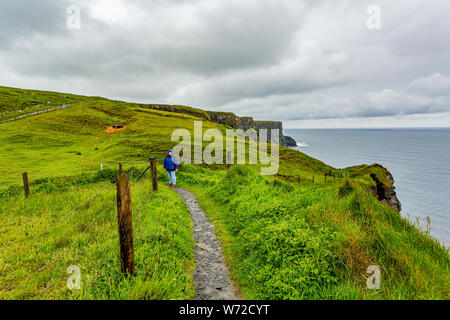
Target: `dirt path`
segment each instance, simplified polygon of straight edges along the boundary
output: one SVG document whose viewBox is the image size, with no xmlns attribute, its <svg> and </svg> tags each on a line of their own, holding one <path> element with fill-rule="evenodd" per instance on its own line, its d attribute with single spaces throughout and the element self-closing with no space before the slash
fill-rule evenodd
<svg viewBox="0 0 450 320">
<path fill-rule="evenodd" d="M 196 300 L 231 300 L 240 299 L 235 295 L 235 291 L 229 277 L 229 273 L 224 261 L 224 258 L 214 232 L 214 226 L 207 218 L 204 211 L 200 207 L 194 195 L 188 191 L 182 188 L 176 187 L 176 191 L 186 203 L 191 214 L 194 226 L 194 238 L 197 244 L 195 250 L 197 268 L 194 272 L 194 279 L 196 287 Z"/>
</svg>

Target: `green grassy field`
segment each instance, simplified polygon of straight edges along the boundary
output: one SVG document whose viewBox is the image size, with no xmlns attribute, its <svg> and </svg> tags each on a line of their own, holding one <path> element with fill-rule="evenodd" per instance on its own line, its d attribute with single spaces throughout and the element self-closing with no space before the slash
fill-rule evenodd
<svg viewBox="0 0 450 320">
<path fill-rule="evenodd" d="M 162 158 L 166 150 L 173 147 L 170 137 L 174 128 L 185 128 L 192 132 L 196 117 L 140 108 L 140 105 L 98 98 L 0 87 L 0 107 L 4 110 L 20 110 L 25 106 L 48 100 L 59 104 L 76 103 L 69 108 L 0 124 L 0 299 L 188 299 L 195 295 L 191 270 L 195 268 L 191 223 L 186 206 L 176 193 L 162 185 L 167 180 L 159 163 L 160 192 L 150 193 L 150 180 L 132 181 L 133 213 L 136 259 L 136 276 L 127 277 L 120 274 L 115 189 L 111 181 L 117 171 L 117 162 L 124 162 L 124 169 L 133 171 L 134 177 L 144 169 L 150 156 Z M 381 182 L 390 187 L 384 168 L 373 166 L 361 166 L 338 170 L 297 151 L 280 148 L 280 169 L 276 177 L 263 177 L 258 174 L 258 166 L 235 166 L 228 172 L 225 165 L 202 166 L 186 165 L 178 175 L 178 183 L 195 192 L 206 213 L 215 225 L 233 278 L 240 287 L 245 298 L 252 299 L 449 299 L 449 254 L 446 249 L 387 205 L 376 200 L 369 189 L 375 186 L 369 174 L 375 174 Z M 66 286 L 68 265 L 80 265 L 84 287 L 79 291 L 69 291 Z M 365 284 L 368 265 L 380 265 L 382 272 L 382 290 L 368 290 Z M 31 196 L 26 200 L 22 194 L 22 173 L 27 171 L 31 182 Z M 226 127 L 204 120 L 202 129 L 217 128 L 223 131 Z M 114 123 L 123 123 L 125 128 L 114 133 L 105 130 Z"/>
<path fill-rule="evenodd" d="M 89 183 L 84 178 L 71 184 L 43 184 L 47 187 L 37 191 L 28 199 L 21 195 L 0 199 L 1 224 L 0 233 L 0 299 L 183 299 L 192 298 L 195 293 L 191 271 L 195 266 L 193 250 L 195 245 L 191 235 L 191 222 L 188 210 L 183 201 L 165 186 L 160 186 L 158 193 L 150 193 L 151 182 L 147 180 L 132 183 L 131 191 L 132 195 L 135 261 L 135 276 L 124 276 L 120 272 L 115 185 L 109 181 Z M 66 281 L 69 276 L 65 270 L 71 265 L 78 265 L 81 270 L 82 289 L 70 291 L 66 286 Z"/>
<path fill-rule="evenodd" d="M 73 104 L 88 100 L 92 98 L 83 96 L 68 94 L 63 94 L 55 92 L 28 90 L 4 87 L 0 86 L 0 122 L 6 120 L 30 113 L 68 104 Z"/>
</svg>

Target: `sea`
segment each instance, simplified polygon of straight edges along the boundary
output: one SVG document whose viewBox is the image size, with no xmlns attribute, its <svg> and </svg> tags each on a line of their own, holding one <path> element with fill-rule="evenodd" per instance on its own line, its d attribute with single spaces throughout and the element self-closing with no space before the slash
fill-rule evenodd
<svg viewBox="0 0 450 320">
<path fill-rule="evenodd" d="M 421 228 L 427 230 L 427 215 L 431 221 L 431 235 L 436 238 L 448 248 L 450 244 L 450 128 L 430 128 L 422 129 L 398 128 L 382 129 L 285 129 L 284 134 L 293 137 L 297 142 L 297 149 L 306 154 L 337 168 L 343 168 L 356 165 L 379 163 L 388 169 L 394 177 L 397 195 L 402 205 L 402 215 L 408 218 L 414 223 L 418 217 Z"/>
</svg>

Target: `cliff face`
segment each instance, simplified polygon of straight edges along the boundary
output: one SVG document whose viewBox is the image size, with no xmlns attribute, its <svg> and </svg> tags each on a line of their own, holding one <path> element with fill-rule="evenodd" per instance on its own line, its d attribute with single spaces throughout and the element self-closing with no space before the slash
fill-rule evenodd
<svg viewBox="0 0 450 320">
<path fill-rule="evenodd" d="M 375 174 L 371 174 L 370 176 L 375 183 L 376 187 L 371 189 L 374 196 L 376 196 L 379 201 L 386 202 L 393 208 L 400 212 L 401 210 L 401 204 L 396 194 L 394 185 L 394 181 L 393 177 L 390 172 L 386 170 L 386 177 L 390 183 L 389 186 L 383 183 L 377 178 Z"/>
<path fill-rule="evenodd" d="M 284 136 L 284 145 L 288 147 L 297 147 L 297 143 L 295 139 L 293 138 L 288 136 Z"/>
<path fill-rule="evenodd" d="M 401 204 L 396 194 L 394 183 L 394 179 L 391 173 L 386 168 L 379 164 L 374 164 L 366 167 L 359 172 L 363 174 L 367 174 L 371 178 L 374 183 L 370 188 L 372 193 L 379 201 L 387 203 L 393 208 L 400 212 L 401 210 Z"/>
<path fill-rule="evenodd" d="M 180 113 L 189 115 L 201 118 L 205 118 L 206 114 L 203 110 L 192 108 L 180 106 L 172 105 L 142 105 L 139 107 L 144 108 L 169 112 Z"/>
<path fill-rule="evenodd" d="M 274 121 L 256 121 L 251 117 L 237 117 L 234 113 L 222 112 L 206 111 L 199 109 L 189 107 L 172 105 L 141 105 L 142 108 L 145 108 L 169 112 L 182 113 L 204 119 L 209 121 L 225 125 L 233 128 L 245 130 L 252 129 L 260 130 L 261 129 L 279 129 L 280 135 L 279 140 L 281 145 L 288 146 L 296 145 L 295 140 L 289 137 L 285 137 L 283 134 L 282 122 Z M 270 142 L 270 134 L 268 134 L 268 142 Z M 285 142 L 289 141 L 289 145 Z"/>
<path fill-rule="evenodd" d="M 373 164 L 369 166 L 367 165 L 361 165 L 349 168 L 351 177 L 358 177 L 365 176 L 370 177 L 373 182 L 373 184 L 369 186 L 371 192 L 379 201 L 384 202 L 388 204 L 393 208 L 400 212 L 401 210 L 401 204 L 396 194 L 394 183 L 394 179 L 391 173 L 386 168 L 379 164 Z"/>
<path fill-rule="evenodd" d="M 278 140 L 281 145 L 285 146 L 283 132 L 282 122 L 272 121 L 254 121 L 254 128 L 258 130 L 264 129 L 269 130 L 279 129 L 279 135 Z M 268 142 L 272 142 L 271 139 L 270 133 L 268 131 Z"/>
</svg>

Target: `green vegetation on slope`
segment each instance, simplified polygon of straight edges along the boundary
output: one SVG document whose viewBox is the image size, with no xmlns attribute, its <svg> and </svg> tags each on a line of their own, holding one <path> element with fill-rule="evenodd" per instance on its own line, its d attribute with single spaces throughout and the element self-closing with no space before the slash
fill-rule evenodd
<svg viewBox="0 0 450 320">
<path fill-rule="evenodd" d="M 84 102 L 65 109 L 0 124 L 0 233 L 1 240 L 0 268 L 0 298 L 170 299 L 192 298 L 193 241 L 187 209 L 176 194 L 162 186 L 159 193 L 150 195 L 148 181 L 132 183 L 133 206 L 136 240 L 136 276 L 131 279 L 119 274 L 115 187 L 109 182 L 120 160 L 128 171 L 136 162 L 144 166 L 149 156 L 163 157 L 166 150 L 175 146 L 170 140 L 174 128 L 186 128 L 193 134 L 194 116 L 140 108 L 138 105 L 92 97 L 75 96 L 74 101 L 66 94 L 37 92 L 42 98 L 62 104 Z M 185 166 L 178 176 L 178 182 L 194 191 L 217 228 L 233 277 L 241 287 L 245 297 L 259 299 L 360 299 L 449 298 L 449 253 L 435 241 L 404 219 L 393 209 L 375 199 L 368 187 L 374 188 L 373 174 L 387 187 L 391 187 L 386 170 L 379 166 L 361 166 L 337 170 L 298 151 L 280 148 L 280 169 L 276 177 L 262 177 L 257 172 L 258 166 L 236 166 L 229 173 L 224 165 Z M 65 269 L 76 261 L 90 285 L 79 292 L 68 291 L 65 286 L 67 275 Z M 366 290 L 364 276 L 368 266 L 374 264 L 382 266 L 382 291 Z M 31 198 L 23 199 L 21 187 L 21 173 L 28 171 L 31 182 Z M 33 95 L 26 95 L 26 90 L 5 88 L 29 102 Z M 203 131 L 214 127 L 222 131 L 227 127 L 203 120 Z M 125 129 L 114 133 L 106 130 L 112 123 L 124 123 Z M 10 108 L 20 110 L 21 100 L 9 98 Z M 97 198 L 76 209 L 97 192 L 101 192 Z M 159 166 L 161 183 L 167 179 Z M 63 220 L 67 214 L 72 220 Z"/>
<path fill-rule="evenodd" d="M 165 186 L 161 186 L 158 193 L 150 193 L 150 180 L 135 183 L 133 180 L 131 190 L 132 195 L 135 261 L 135 273 L 133 277 L 122 275 L 120 271 L 115 186 L 111 181 L 91 183 L 87 177 L 68 181 L 48 181 L 40 185 L 40 191 L 34 189 L 32 197 L 26 199 L 21 195 L 0 198 L 0 299 L 188 299 L 195 295 L 192 272 L 195 266 L 193 250 L 195 245 L 191 235 L 191 222 L 188 210 L 183 201 Z M 81 290 L 69 290 L 65 284 L 69 275 L 65 270 L 71 265 L 77 265 L 81 270 Z M 91 177 L 95 182 L 100 175 L 104 178 L 115 176 L 113 170 L 103 170 L 102 174 Z"/>
<path fill-rule="evenodd" d="M 174 128 L 186 128 L 193 131 L 193 117 L 182 115 L 175 117 L 166 112 L 150 112 L 131 105 L 103 100 L 91 100 L 91 101 L 62 110 L 22 119 L 17 121 L 1 124 L 0 137 L 0 156 L 2 160 L 0 164 L 0 183 L 11 184 L 20 184 L 22 172 L 28 171 L 31 180 L 44 177 L 65 175 L 82 171 L 90 171 L 99 169 L 101 164 L 105 167 L 117 167 L 117 161 L 142 161 L 151 156 L 163 157 L 167 149 L 173 147 L 170 137 Z M 126 126 L 124 130 L 114 133 L 109 133 L 104 130 L 112 123 L 122 123 Z M 204 122 L 204 129 L 217 128 L 213 123 Z"/>
<path fill-rule="evenodd" d="M 87 101 L 92 98 L 70 94 L 64 94 L 55 92 L 31 90 L 4 87 L 0 86 L 0 122 L 34 112 L 56 107 L 58 106 L 77 103 Z"/>
<path fill-rule="evenodd" d="M 217 172 L 205 179 L 203 172 L 191 167 L 179 176 L 185 185 L 194 190 L 215 224 L 224 245 L 224 250 L 234 278 L 240 284 L 245 298 L 252 299 L 447 299 L 450 282 L 448 271 L 450 261 L 448 253 L 438 242 L 419 230 L 390 207 L 376 200 L 366 186 L 356 181 L 346 180 L 342 183 L 314 184 L 309 182 L 294 184 L 263 177 L 246 166 L 237 166 L 225 174 Z M 380 265 L 382 275 L 382 290 L 367 290 L 364 276 L 369 265 Z"/>
</svg>

